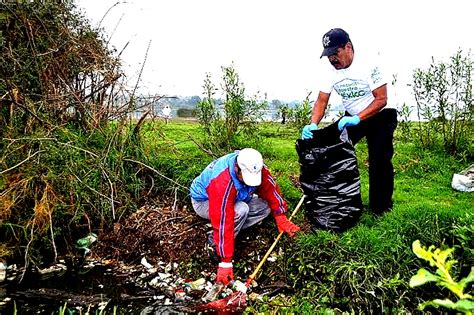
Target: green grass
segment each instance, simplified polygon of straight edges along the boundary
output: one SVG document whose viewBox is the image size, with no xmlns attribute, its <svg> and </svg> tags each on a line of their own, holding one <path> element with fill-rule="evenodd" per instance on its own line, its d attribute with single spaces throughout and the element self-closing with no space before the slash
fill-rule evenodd
<svg viewBox="0 0 474 315">
<path fill-rule="evenodd" d="M 273 253 L 278 253 L 277 263 L 266 263 L 258 279 L 260 283 L 273 284 L 281 281 L 293 287 L 295 291 L 250 303 L 247 313 L 332 313 L 348 312 L 361 313 L 414 312 L 421 301 L 449 297 L 449 293 L 435 287 L 409 288 L 408 281 L 423 264 L 411 251 L 411 244 L 418 239 L 426 246 L 433 245 L 439 248 L 453 247 L 458 264 L 454 273 L 461 276 L 474 264 L 474 236 L 473 194 L 454 191 L 451 187 L 452 175 L 474 162 L 468 159 L 450 156 L 440 150 L 422 150 L 416 143 L 397 136 L 395 140 L 394 168 L 395 176 L 394 209 L 380 218 L 365 210 L 356 226 L 341 234 L 325 231 L 310 232 L 309 228 L 294 239 L 282 238 Z M 113 221 L 108 202 L 100 196 L 109 194 L 109 179 L 116 184 L 116 198 L 121 203 L 115 209 L 117 215 L 125 217 L 136 209 L 144 195 L 165 200 L 178 196 L 178 201 L 191 209 L 188 188 L 191 182 L 210 161 L 224 153 L 208 151 L 205 145 L 207 140 L 198 123 L 186 121 L 174 121 L 167 124 L 156 122 L 144 122 L 137 138 L 124 132 L 113 147 L 109 148 L 109 135 L 98 132 L 86 137 L 79 133 L 66 131 L 58 136 L 61 143 L 74 143 L 77 148 L 53 142 L 41 143 L 46 153 L 42 155 L 42 163 L 23 164 L 21 170 L 32 178 L 30 184 L 37 188 L 24 191 L 44 191 L 44 182 L 53 187 L 59 203 L 53 215 L 54 226 L 68 226 L 60 232 L 65 234 L 69 228 L 71 235 L 81 235 L 89 225 L 82 217 L 90 218 L 93 229 Z M 301 131 L 280 124 L 260 123 L 257 137 L 239 136 L 237 149 L 252 145 L 259 150 L 279 185 L 291 211 L 303 195 L 298 187 L 300 167 L 295 145 Z M 362 140 L 356 147 L 360 175 L 363 205 L 368 205 L 367 144 Z M 10 231 L 7 226 L 28 226 L 25 222 L 31 218 L 33 199 L 26 198 L 4 226 L 5 234 Z M 254 267 L 251 260 L 241 257 L 234 265 L 235 276 L 245 278 Z M 260 227 L 267 245 L 277 236 L 273 220 L 266 220 Z M 48 243 L 46 229 L 29 251 L 39 254 L 40 242 Z M 300 211 L 294 221 L 303 227 L 307 226 L 304 211 Z M 9 234 L 11 248 L 16 248 L 16 257 L 24 257 L 21 245 L 14 247 L 13 236 Z M 15 156 L 14 164 L 24 160 L 23 156 Z M 268 248 L 260 248 L 261 257 Z M 94 157 L 85 151 L 94 152 Z"/>
<path fill-rule="evenodd" d="M 325 231 L 301 234 L 296 240 L 283 239 L 280 243 L 280 249 L 284 249 L 283 263 L 266 265 L 266 273 L 280 275 L 283 281 L 297 288 L 293 295 L 282 295 L 273 300 L 251 303 L 248 312 L 268 312 L 295 313 L 305 312 L 322 313 L 334 311 L 363 312 L 395 312 L 414 311 L 421 300 L 426 299 L 433 293 L 419 289 L 413 290 L 408 287 L 408 280 L 422 264 L 411 251 L 411 243 L 418 238 L 423 244 L 441 246 L 457 246 L 457 253 L 462 257 L 460 264 L 465 266 L 473 263 L 472 249 L 460 247 L 462 237 L 453 232 L 453 226 L 461 224 L 465 227 L 472 223 L 472 216 L 460 221 L 468 213 L 472 211 L 473 195 L 454 191 L 450 186 L 452 174 L 463 169 L 472 162 L 459 160 L 440 151 L 421 150 L 416 144 L 396 139 L 394 159 L 395 177 L 394 210 L 379 218 L 364 210 L 362 217 L 355 227 L 341 234 Z M 205 141 L 200 133 L 199 125 L 179 122 L 160 126 L 165 137 L 161 139 L 156 138 L 157 133 L 145 133 L 150 147 L 150 157 L 155 155 L 156 168 L 172 165 L 174 179 L 187 186 L 214 157 L 202 151 L 190 136 L 196 141 Z M 264 123 L 259 127 L 263 141 L 258 148 L 264 156 L 264 160 L 279 184 L 291 210 L 301 197 L 301 192 L 294 184 L 298 182 L 299 166 L 295 146 L 299 131 L 279 124 Z M 363 203 L 368 204 L 367 144 L 363 141 L 356 145 L 361 181 Z M 296 222 L 301 224 L 306 220 L 302 211 L 296 218 Z M 440 297 L 447 293 L 437 291 Z M 238 261 L 235 270 L 240 271 Z M 166 143 L 167 149 L 161 146 Z"/>
</svg>

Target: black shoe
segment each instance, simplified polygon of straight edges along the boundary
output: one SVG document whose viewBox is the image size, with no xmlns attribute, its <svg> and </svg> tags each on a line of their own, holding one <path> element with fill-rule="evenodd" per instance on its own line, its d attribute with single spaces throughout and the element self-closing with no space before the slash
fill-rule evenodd
<svg viewBox="0 0 474 315">
<path fill-rule="evenodd" d="M 209 257 L 209 258 L 212 263 L 217 265 L 220 261 L 220 259 L 216 251 L 216 247 L 213 235 L 213 231 L 209 231 L 211 232 L 207 232 L 207 245 L 206 245 Z"/>
</svg>

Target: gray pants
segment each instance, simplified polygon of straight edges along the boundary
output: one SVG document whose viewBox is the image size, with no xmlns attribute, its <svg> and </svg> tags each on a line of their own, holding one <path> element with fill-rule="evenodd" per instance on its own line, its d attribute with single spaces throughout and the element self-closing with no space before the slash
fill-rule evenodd
<svg viewBox="0 0 474 315">
<path fill-rule="evenodd" d="M 235 215 L 234 218 L 235 222 L 234 231 L 235 236 L 243 229 L 247 228 L 261 221 L 270 214 L 271 211 L 269 207 L 267 202 L 255 196 L 248 203 L 244 202 L 239 202 L 235 203 L 234 208 Z M 209 204 L 208 200 L 204 201 L 199 201 L 191 199 L 193 208 L 198 215 L 203 218 L 209 220 Z"/>
</svg>

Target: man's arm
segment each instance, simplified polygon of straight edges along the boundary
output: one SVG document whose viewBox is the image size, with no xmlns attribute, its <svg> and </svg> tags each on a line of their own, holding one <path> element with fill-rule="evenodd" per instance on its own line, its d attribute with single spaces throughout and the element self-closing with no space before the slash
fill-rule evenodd
<svg viewBox="0 0 474 315">
<path fill-rule="evenodd" d="M 312 114 L 311 122 L 317 124 L 321 121 L 323 117 L 329 100 L 330 94 L 330 93 L 319 92 L 318 97 L 313 107 Z"/>
<path fill-rule="evenodd" d="M 359 118 L 362 120 L 366 119 L 376 114 L 377 113 L 386 106 L 387 102 L 387 85 L 385 84 L 373 90 L 372 92 L 375 98 L 370 105 L 358 114 Z"/>
<path fill-rule="evenodd" d="M 218 254 L 223 262 L 231 262 L 232 260 L 234 249 L 234 202 L 236 195 L 236 190 L 231 179 L 229 172 L 225 171 L 212 180 L 207 189 L 209 198 L 209 215 L 214 234 L 214 238 L 216 245 L 216 250 Z"/>
<path fill-rule="evenodd" d="M 265 165 L 262 170 L 262 182 L 255 192 L 261 198 L 268 202 L 269 207 L 272 211 L 273 215 L 278 215 L 286 213 L 287 209 L 287 205 L 281 193 L 279 186 L 271 175 L 269 171 Z"/>
<path fill-rule="evenodd" d="M 280 232 L 286 232 L 291 238 L 301 229 L 297 226 L 286 217 L 287 205 L 281 194 L 279 186 L 277 184 L 266 167 L 264 167 L 262 171 L 262 183 L 256 191 L 256 192 L 262 199 L 266 200 L 272 212 L 276 222 L 277 227 Z"/>
</svg>

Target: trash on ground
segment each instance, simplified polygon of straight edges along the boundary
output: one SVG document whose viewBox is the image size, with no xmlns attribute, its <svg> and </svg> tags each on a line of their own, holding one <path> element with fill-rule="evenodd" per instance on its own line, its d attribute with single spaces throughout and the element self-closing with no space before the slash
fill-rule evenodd
<svg viewBox="0 0 474 315">
<path fill-rule="evenodd" d="M 224 289 L 224 284 L 220 282 L 216 282 L 216 283 L 212 285 L 212 287 L 208 290 L 207 294 L 206 294 L 202 297 L 202 301 L 205 302 L 210 302 L 216 300 Z"/>
<path fill-rule="evenodd" d="M 0 261 L 0 282 L 3 282 L 5 280 L 6 276 L 6 272 L 7 266 L 6 262 L 2 261 Z"/>
<path fill-rule="evenodd" d="M 246 284 L 238 280 L 237 280 L 233 282 L 232 286 L 235 291 L 239 291 L 245 293 L 246 293 L 248 288 L 247 288 Z"/>
<path fill-rule="evenodd" d="M 206 281 L 205 278 L 200 278 L 194 281 L 187 282 L 186 281 L 185 286 L 191 290 L 203 290 L 205 286 Z"/>
<path fill-rule="evenodd" d="M 86 255 L 90 252 L 90 248 L 93 243 L 97 241 L 97 236 L 95 233 L 91 233 L 86 236 L 76 241 L 76 246 L 78 249 L 82 249 L 85 251 L 84 254 L 85 255 Z"/>
<path fill-rule="evenodd" d="M 54 275 L 58 276 L 63 274 L 67 269 L 67 268 L 64 264 L 58 263 L 59 264 L 50 265 L 52 266 L 42 269 L 38 268 L 38 273 L 42 275 L 44 277 L 42 278 L 48 277 L 54 274 Z"/>
<path fill-rule="evenodd" d="M 458 174 L 454 174 L 453 176 L 451 185 L 453 189 L 463 192 L 474 192 L 474 164 L 473 164 Z"/>
</svg>

